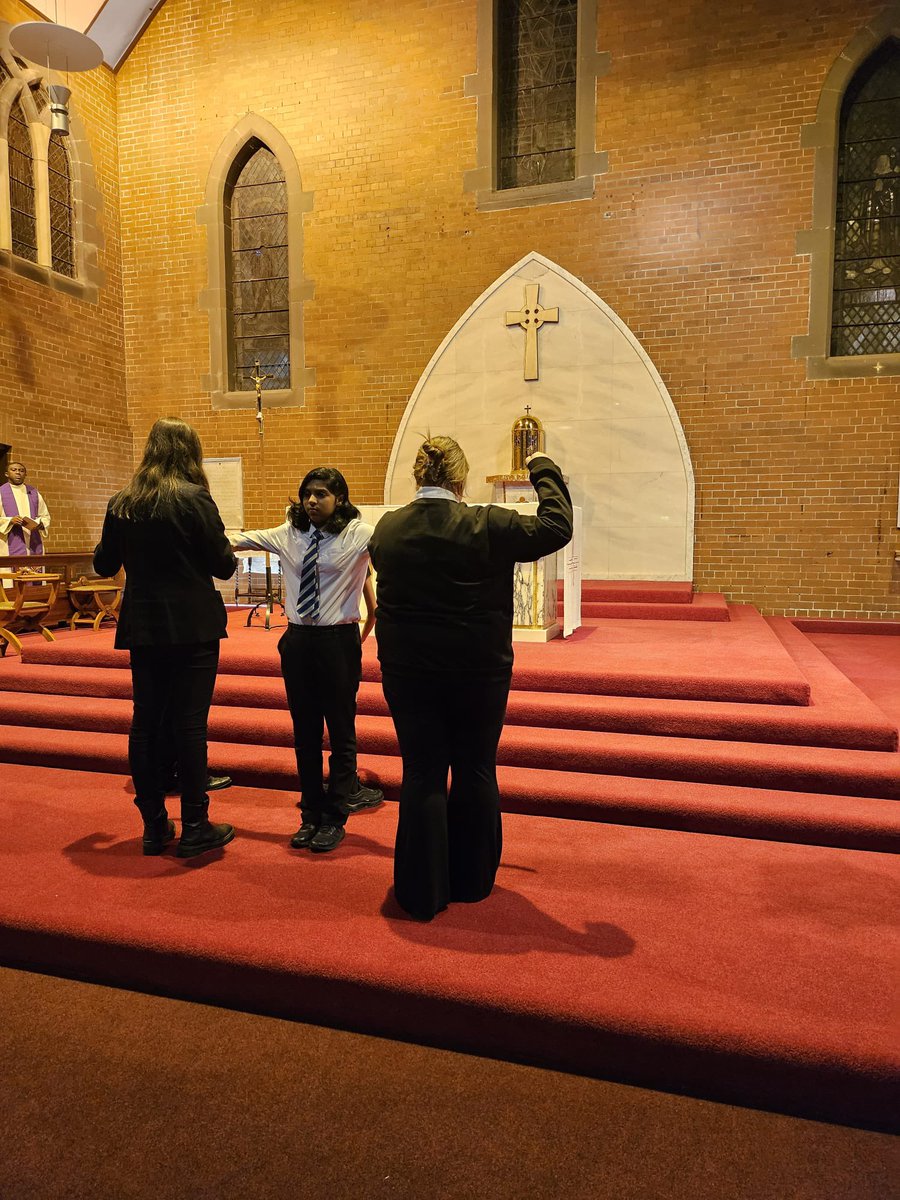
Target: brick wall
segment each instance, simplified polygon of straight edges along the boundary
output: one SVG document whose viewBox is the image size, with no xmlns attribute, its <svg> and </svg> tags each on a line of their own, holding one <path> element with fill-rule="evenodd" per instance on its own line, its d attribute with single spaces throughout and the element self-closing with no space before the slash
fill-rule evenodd
<svg viewBox="0 0 900 1200">
<path fill-rule="evenodd" d="M 729 6 L 655 0 L 601 4 L 598 47 L 611 54 L 611 71 L 599 82 L 597 143 L 611 161 L 592 201 L 480 214 L 463 188 L 463 173 L 475 166 L 475 101 L 463 95 L 463 77 L 475 71 L 475 0 L 349 0 L 338 6 L 243 0 L 167 0 L 117 77 L 127 413 L 138 445 L 155 416 L 177 413 L 198 426 L 208 454 L 244 458 L 247 524 L 275 521 L 304 470 L 320 460 L 343 467 L 358 501 L 379 501 L 392 439 L 410 392 L 443 336 L 484 288 L 529 250 L 537 250 L 585 281 L 633 329 L 664 379 L 684 424 L 697 479 L 696 585 L 774 612 L 873 616 L 896 613 L 900 599 L 893 572 L 900 435 L 897 379 L 806 381 L 804 363 L 790 358 L 791 337 L 807 332 L 808 260 L 794 253 L 796 234 L 811 225 L 813 155 L 800 147 L 800 128 L 813 120 L 822 82 L 837 56 L 879 7 L 870 0 L 825 0 L 814 5 L 768 0 Z M 306 361 L 317 373 L 304 407 L 269 411 L 263 456 L 252 411 L 214 412 L 200 379 L 209 369 L 207 320 L 197 301 L 207 282 L 205 230 L 196 221 L 212 159 L 230 129 L 251 110 L 276 125 L 294 149 L 304 190 L 314 193 L 314 209 L 304 216 L 305 274 L 316 287 L 305 307 Z"/>
<path fill-rule="evenodd" d="M 45 495 L 53 523 L 47 549 L 80 550 L 94 546 L 108 498 L 130 473 L 133 443 L 126 412 L 118 222 L 118 179 L 115 77 L 104 66 L 88 74 L 70 77 L 71 108 L 84 121 L 91 147 L 96 183 L 104 198 L 100 220 L 105 240 L 99 264 L 107 279 L 96 305 L 69 296 L 0 268 L 0 439 L 13 444 L 12 456 L 26 461 L 30 480 Z M 34 19 L 34 12 L 14 0 L 0 0 L 0 20 L 11 23 Z"/>
</svg>

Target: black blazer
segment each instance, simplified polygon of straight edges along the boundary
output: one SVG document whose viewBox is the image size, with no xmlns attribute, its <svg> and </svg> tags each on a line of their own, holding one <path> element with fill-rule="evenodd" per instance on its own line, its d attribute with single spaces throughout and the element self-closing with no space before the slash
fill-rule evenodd
<svg viewBox="0 0 900 1200">
<path fill-rule="evenodd" d="M 532 462 L 530 474 L 539 499 L 538 514 L 529 517 L 496 505 L 472 506 L 442 498 L 420 499 L 381 518 L 368 547 L 377 576 L 376 634 L 380 661 L 384 671 L 443 674 L 460 672 L 501 673 L 512 667 L 513 576 L 515 563 L 535 561 L 564 547 L 572 537 L 572 504 L 559 468 L 545 455 Z"/>
<path fill-rule="evenodd" d="M 115 642 L 117 648 L 209 642 L 227 637 L 225 607 L 210 577 L 229 579 L 236 571 L 236 560 L 225 534 L 221 517 L 208 491 L 197 484 L 183 484 L 183 502 L 167 515 L 144 520 L 123 519 L 112 514 L 108 506 L 100 542 L 94 551 L 93 568 L 101 576 L 113 576 L 123 565 L 127 574 Z"/>
</svg>

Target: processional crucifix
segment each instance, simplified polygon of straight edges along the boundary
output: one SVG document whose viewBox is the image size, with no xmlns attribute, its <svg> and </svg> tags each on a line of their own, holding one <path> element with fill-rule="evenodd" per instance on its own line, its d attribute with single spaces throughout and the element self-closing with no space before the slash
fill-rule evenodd
<svg viewBox="0 0 900 1200">
<path fill-rule="evenodd" d="M 546 322 L 555 323 L 559 321 L 559 307 L 545 308 L 539 304 L 539 283 L 525 285 L 525 304 L 521 311 L 507 311 L 505 321 L 507 327 L 519 325 L 525 330 L 525 358 L 524 377 L 526 381 L 539 379 L 537 330 Z"/>
<path fill-rule="evenodd" d="M 261 365 L 258 356 L 254 364 L 254 373 L 248 377 L 254 382 L 256 397 L 256 418 L 260 440 L 261 460 L 261 476 L 265 488 L 264 441 L 264 420 L 261 384 L 272 375 L 261 373 Z M 270 630 L 274 606 L 277 602 L 284 612 L 283 602 L 275 600 L 273 591 L 270 555 L 267 551 L 264 556 L 265 568 L 265 629 Z M 246 624 L 249 627 L 257 610 L 264 603 L 260 601 L 253 607 L 248 615 Z"/>
</svg>

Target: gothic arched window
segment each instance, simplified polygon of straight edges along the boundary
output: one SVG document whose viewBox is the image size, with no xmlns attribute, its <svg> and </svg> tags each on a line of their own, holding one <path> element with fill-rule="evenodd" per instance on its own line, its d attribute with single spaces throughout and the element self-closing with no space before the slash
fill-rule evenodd
<svg viewBox="0 0 900 1200">
<path fill-rule="evenodd" d="M 497 11 L 497 190 L 562 182 L 575 178 L 577 32 L 578 0 L 503 0 Z"/>
<path fill-rule="evenodd" d="M 228 316 L 228 368 L 230 389 L 236 391 L 253 391 L 254 363 L 259 360 L 261 374 L 268 376 L 262 385 L 267 391 L 291 387 L 287 196 L 286 177 L 277 157 L 259 138 L 251 138 L 236 158 L 226 184 L 224 209 Z"/>
<path fill-rule="evenodd" d="M 840 117 L 831 343 L 830 354 L 836 356 L 900 354 L 900 42 L 890 37 L 863 63 L 845 91 Z"/>
<path fill-rule="evenodd" d="M 48 146 L 48 166 L 52 270 L 74 277 L 75 269 L 71 176 L 68 153 L 64 139 L 58 132 L 52 132 Z"/>
<path fill-rule="evenodd" d="M 13 254 L 37 263 L 37 243 L 34 160 L 30 131 L 20 100 L 16 99 L 10 110 L 7 131 L 8 142 L 10 201 Z"/>
</svg>

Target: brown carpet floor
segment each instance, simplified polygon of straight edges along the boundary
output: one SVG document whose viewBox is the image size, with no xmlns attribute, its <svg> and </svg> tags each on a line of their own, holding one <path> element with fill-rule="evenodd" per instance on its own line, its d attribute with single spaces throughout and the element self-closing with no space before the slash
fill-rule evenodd
<svg viewBox="0 0 900 1200">
<path fill-rule="evenodd" d="M 0 1197 L 4 1200 L 233 1200 L 557 1200 L 889 1200 L 900 1195 L 900 1139 L 386 1040 L 12 970 L 0 970 Z"/>
</svg>

